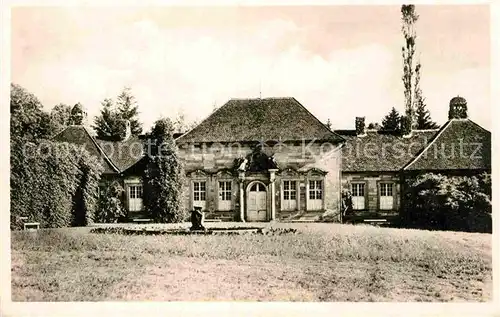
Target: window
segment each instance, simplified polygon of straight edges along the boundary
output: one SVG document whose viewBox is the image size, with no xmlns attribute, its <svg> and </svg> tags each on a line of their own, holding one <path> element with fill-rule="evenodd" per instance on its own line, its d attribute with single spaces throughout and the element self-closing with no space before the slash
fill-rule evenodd
<svg viewBox="0 0 500 317">
<path fill-rule="evenodd" d="M 227 211 L 231 210 L 232 206 L 232 181 L 219 181 L 218 192 L 219 196 L 218 205 L 218 210 L 221 211 Z"/>
<path fill-rule="evenodd" d="M 309 199 L 312 200 L 321 200 L 323 196 L 322 193 L 322 181 L 320 180 L 312 180 L 310 181 L 309 182 Z"/>
<path fill-rule="evenodd" d="M 383 196 L 393 196 L 393 184 L 391 183 L 381 183 L 380 191 L 380 195 Z"/>
<path fill-rule="evenodd" d="M 257 191 L 258 192 L 266 191 L 265 186 L 263 184 L 257 183 L 255 184 L 251 187 L 250 191 L 255 192 Z"/>
<path fill-rule="evenodd" d="M 286 180 L 284 182 L 283 180 L 282 195 L 281 209 L 283 210 L 292 211 L 297 209 L 297 182 L 295 181 L 290 180 Z"/>
<path fill-rule="evenodd" d="M 353 209 L 356 210 L 361 210 L 365 209 L 365 183 L 352 183 L 351 185 L 352 199 Z"/>
<path fill-rule="evenodd" d="M 143 187 L 140 185 L 132 185 L 134 186 L 129 186 L 129 198 L 132 199 L 136 199 L 143 198 Z"/>
<path fill-rule="evenodd" d="M 284 188 L 283 189 L 283 199 L 286 200 L 296 200 L 297 191 L 296 188 L 296 181 L 284 181 L 283 184 Z"/>
<path fill-rule="evenodd" d="M 308 185 L 308 195 L 307 204 L 306 206 L 307 210 L 322 210 L 323 206 L 323 181 L 321 180 L 309 180 Z"/>
<path fill-rule="evenodd" d="M 352 196 L 360 197 L 364 197 L 365 193 L 365 184 L 363 183 L 353 183 L 352 186 Z"/>
<path fill-rule="evenodd" d="M 232 184 L 232 182 L 230 181 L 220 181 L 219 184 L 219 199 L 225 201 L 229 201 L 231 200 L 232 192 L 232 188 L 231 190 Z"/>
<path fill-rule="evenodd" d="M 380 183 L 380 209 L 383 210 L 392 210 L 394 206 L 393 189 L 393 183 Z"/>
<path fill-rule="evenodd" d="M 138 211 L 142 210 L 143 186 L 141 185 L 130 185 L 128 188 L 129 195 L 128 204 L 129 211 Z"/>
<path fill-rule="evenodd" d="M 200 181 L 196 182 L 193 182 L 193 197 L 194 201 L 205 201 L 206 199 L 206 182 L 204 181 Z"/>
</svg>

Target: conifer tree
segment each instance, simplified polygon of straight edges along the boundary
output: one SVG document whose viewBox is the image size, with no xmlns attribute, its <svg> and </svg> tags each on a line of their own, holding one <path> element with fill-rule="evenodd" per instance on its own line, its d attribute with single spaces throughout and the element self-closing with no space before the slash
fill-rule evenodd
<svg viewBox="0 0 500 317">
<path fill-rule="evenodd" d="M 99 139 L 120 140 L 120 136 L 123 134 L 121 120 L 126 120 L 130 121 L 131 135 L 138 135 L 142 133 L 142 125 L 138 119 L 138 106 L 135 98 L 131 93 L 130 88 L 124 88 L 117 98 L 116 104 L 112 99 L 107 98 L 101 103 L 102 105 L 100 115 L 95 118 L 93 127 Z"/>
<path fill-rule="evenodd" d="M 425 99 L 422 95 L 422 91 L 420 87 L 420 76 L 421 66 L 420 62 L 418 62 L 415 69 L 415 95 L 414 99 L 415 111 L 415 129 L 434 129 L 439 127 L 439 125 L 431 119 L 430 111 L 426 108 Z"/>
<path fill-rule="evenodd" d="M 382 121 L 382 130 L 388 130 L 399 131 L 401 126 L 401 116 L 397 110 L 393 107 L 389 113 L 389 114 L 384 117 Z"/>
<path fill-rule="evenodd" d="M 115 108 L 112 99 L 107 98 L 101 103 L 102 107 L 100 111 L 100 115 L 95 118 L 93 127 L 99 139 L 110 140 L 116 139 L 118 134 L 118 121 L 120 117 Z"/>
<path fill-rule="evenodd" d="M 146 161 L 146 168 L 142 177 L 144 192 L 143 201 L 145 209 L 149 216 L 157 222 L 183 222 L 187 216 L 182 204 L 183 191 L 182 193 L 184 179 L 182 165 L 179 157 L 177 151 L 173 137 L 174 128 L 170 119 L 166 118 L 156 121 L 151 131 L 147 136 L 148 140 L 145 145 Z"/>
<path fill-rule="evenodd" d="M 130 121 L 131 133 L 134 135 L 138 135 L 142 133 L 143 129 L 141 124 L 138 119 L 138 107 L 137 102 L 135 98 L 132 94 L 130 88 L 125 87 L 119 95 L 116 102 L 118 108 L 118 112 L 121 119 L 125 119 Z"/>
</svg>

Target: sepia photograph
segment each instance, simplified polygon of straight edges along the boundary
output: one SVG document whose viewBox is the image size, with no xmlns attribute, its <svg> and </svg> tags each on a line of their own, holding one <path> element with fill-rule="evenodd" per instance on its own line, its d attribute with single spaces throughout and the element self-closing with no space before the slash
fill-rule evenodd
<svg viewBox="0 0 500 317">
<path fill-rule="evenodd" d="M 10 290 L 12 302 L 105 302 L 113 301 L 206 302 L 392 302 L 489 303 L 493 301 L 492 143 L 493 114 L 490 105 L 490 6 L 486 4 L 301 5 L 141 6 L 14 6 L 10 8 L 10 135 L 9 143 L 10 199 Z"/>
</svg>

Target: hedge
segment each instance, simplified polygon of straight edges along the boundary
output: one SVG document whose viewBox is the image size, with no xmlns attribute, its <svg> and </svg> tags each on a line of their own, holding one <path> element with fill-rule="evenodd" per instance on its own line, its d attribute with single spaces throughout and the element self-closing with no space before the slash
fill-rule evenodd
<svg viewBox="0 0 500 317">
<path fill-rule="evenodd" d="M 184 174 L 182 163 L 177 151 L 172 135 L 173 131 L 173 125 L 169 119 L 161 119 L 156 121 L 151 131 L 148 136 L 153 142 L 144 151 L 148 154 L 145 158 L 146 162 L 146 167 L 142 176 L 143 189 L 143 202 L 146 213 L 156 222 L 181 222 L 186 220 L 187 213 L 182 203 L 183 192 Z"/>
<path fill-rule="evenodd" d="M 72 226 L 85 226 L 93 221 L 97 198 L 97 187 L 103 168 L 99 161 L 88 153 L 84 148 L 66 143 L 57 143 L 44 140 L 39 143 L 34 143 L 25 141 L 11 142 L 11 229 L 19 229 L 18 217 L 28 217 L 28 222 L 39 222 L 42 228 L 48 228 Z"/>
</svg>

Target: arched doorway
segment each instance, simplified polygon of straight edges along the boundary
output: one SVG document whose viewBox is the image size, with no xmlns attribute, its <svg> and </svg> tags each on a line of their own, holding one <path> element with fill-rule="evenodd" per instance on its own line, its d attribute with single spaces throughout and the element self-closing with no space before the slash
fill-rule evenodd
<svg viewBox="0 0 500 317">
<path fill-rule="evenodd" d="M 263 183 L 259 182 L 253 182 L 249 184 L 247 191 L 247 211 L 246 220 L 250 222 L 255 221 L 267 221 L 267 188 Z"/>
</svg>

